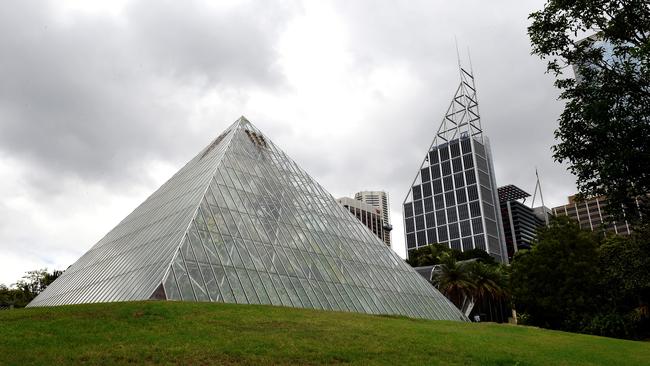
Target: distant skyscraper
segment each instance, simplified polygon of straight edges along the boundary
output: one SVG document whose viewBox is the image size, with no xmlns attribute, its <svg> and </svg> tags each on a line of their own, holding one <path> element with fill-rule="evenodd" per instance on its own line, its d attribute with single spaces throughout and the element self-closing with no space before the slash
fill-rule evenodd
<svg viewBox="0 0 650 366">
<path fill-rule="evenodd" d="M 384 235 L 383 240 L 389 247 L 391 244 L 391 239 L 390 234 L 392 227 L 389 216 L 390 208 L 388 194 L 383 191 L 363 191 L 355 193 L 355 199 L 361 201 L 374 207 L 379 209 L 383 219 L 384 227 Z"/>
<path fill-rule="evenodd" d="M 605 209 L 608 203 L 606 197 L 596 197 L 577 202 L 575 195 L 568 198 L 569 202 L 567 205 L 559 206 L 552 209 L 553 216 L 567 216 L 575 220 L 579 223 L 581 228 L 594 231 L 601 231 L 608 233 L 627 235 L 631 234 L 631 229 L 627 221 L 610 223 L 610 216 L 606 214 Z"/>
<path fill-rule="evenodd" d="M 507 263 L 508 259 L 504 240 L 491 154 L 488 141 L 482 132 L 473 74 L 460 67 L 461 82 L 437 132 L 404 202 L 403 210 L 405 223 L 407 252 L 412 249 L 434 243 L 446 244 L 451 248 L 463 251 L 479 248 L 484 250 L 500 261 Z"/>
<path fill-rule="evenodd" d="M 350 211 L 354 216 L 366 226 L 380 239 L 384 241 L 386 236 L 385 225 L 383 218 L 381 214 L 381 210 L 373 206 L 358 200 L 346 197 L 338 198 L 337 200 L 340 204 Z"/>
<path fill-rule="evenodd" d="M 545 220 L 532 208 L 525 205 L 521 200 L 531 196 L 528 193 L 513 185 L 508 185 L 503 187 L 499 187 L 498 191 L 504 234 L 508 256 L 510 260 L 519 249 L 526 249 L 530 248 L 536 238 L 536 233 L 537 229 L 545 224 Z M 543 209 L 541 206 L 538 211 Z"/>
</svg>

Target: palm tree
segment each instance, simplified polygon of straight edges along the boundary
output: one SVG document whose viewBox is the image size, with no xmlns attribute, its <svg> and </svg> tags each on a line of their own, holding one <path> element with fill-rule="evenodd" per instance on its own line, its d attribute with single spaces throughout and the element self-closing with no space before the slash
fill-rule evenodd
<svg viewBox="0 0 650 366">
<path fill-rule="evenodd" d="M 475 287 L 470 277 L 469 268 L 468 263 L 457 262 L 450 253 L 446 253 L 441 256 L 441 263 L 432 274 L 432 283 L 453 303 L 458 307 L 461 308 L 466 298 L 471 298 Z"/>
<path fill-rule="evenodd" d="M 490 266 L 480 262 L 474 262 L 469 265 L 469 277 L 474 286 L 472 294 L 476 301 L 480 302 L 486 299 L 501 300 L 507 298 L 507 290 L 505 284 L 507 281 L 503 270 L 495 266 Z"/>
</svg>

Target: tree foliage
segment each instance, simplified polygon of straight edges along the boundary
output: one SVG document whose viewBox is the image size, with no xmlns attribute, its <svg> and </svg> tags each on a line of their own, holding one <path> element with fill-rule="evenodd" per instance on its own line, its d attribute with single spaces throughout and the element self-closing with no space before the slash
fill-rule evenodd
<svg viewBox="0 0 650 366">
<path fill-rule="evenodd" d="M 647 219 L 650 212 L 650 201 L 646 195 L 650 190 L 650 6 L 646 0 L 549 0 L 543 9 L 531 14 L 532 24 L 528 29 L 533 53 L 548 61 L 547 69 L 558 78 L 555 84 L 561 91 L 561 98 L 567 102 L 559 121 L 559 127 L 555 133 L 560 142 L 553 147 L 554 158 L 560 162 L 568 162 L 570 171 L 577 177 L 578 189 L 582 196 L 606 195 L 610 201 L 608 211 L 616 217 L 626 216 L 628 220 Z M 579 77 L 574 79 L 567 70 L 571 65 Z M 634 200 L 636 196 L 642 201 L 637 205 Z M 579 40 L 591 35 L 586 41 Z M 638 210 L 644 214 L 639 217 Z"/>
<path fill-rule="evenodd" d="M 50 284 L 64 272 L 56 269 L 49 273 L 46 269 L 27 271 L 23 277 L 10 287 L 0 283 L 0 305 L 5 306 L 9 305 L 17 307 L 24 307 Z"/>
<path fill-rule="evenodd" d="M 549 228 L 539 229 L 537 242 L 531 249 L 517 252 L 512 264 L 512 295 L 518 312 L 526 313 L 529 324 L 555 329 L 570 330 L 578 329 L 589 313 L 595 309 L 599 300 L 596 295 L 598 286 L 598 244 L 595 236 L 590 232 L 581 230 L 579 226 L 565 217 L 551 219 Z"/>
<path fill-rule="evenodd" d="M 532 249 L 518 252 L 514 257 L 511 270 L 511 287 L 513 301 L 518 312 L 524 315 L 527 324 L 556 329 L 625 338 L 642 338 L 650 335 L 650 271 L 650 230 L 640 230 L 629 237 L 615 236 L 602 240 L 592 232 L 580 229 L 578 225 L 565 217 L 551 219 L 549 228 L 542 228 Z"/>
<path fill-rule="evenodd" d="M 451 249 L 445 245 L 436 243 L 411 250 L 409 252 L 407 263 L 414 267 L 426 266 L 438 264 L 442 263 L 445 256 L 451 256 L 454 260 L 461 261 L 472 259 L 476 259 L 487 264 L 496 264 L 495 259 L 485 251 L 480 249 L 474 249 L 462 252 L 457 250 Z"/>
</svg>

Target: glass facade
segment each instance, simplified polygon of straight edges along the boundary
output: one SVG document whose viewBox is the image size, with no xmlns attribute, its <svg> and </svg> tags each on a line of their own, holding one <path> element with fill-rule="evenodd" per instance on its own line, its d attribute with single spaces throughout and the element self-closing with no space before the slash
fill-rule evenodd
<svg viewBox="0 0 650 366">
<path fill-rule="evenodd" d="M 461 68 L 461 83 L 439 128 L 403 204 L 404 222 L 407 251 L 435 243 L 444 244 L 453 249 L 464 251 L 474 249 L 483 249 L 501 262 L 508 262 L 501 224 L 501 218 L 491 155 L 487 138 L 483 136 L 474 86 L 473 76 Z"/>
<path fill-rule="evenodd" d="M 158 190 L 33 301 L 29 306 L 43 306 L 76 303 L 157 299 L 263 304 L 379 314 L 393 314 L 432 319 L 467 320 L 460 311 L 392 251 L 247 120 L 242 117 Z"/>
</svg>

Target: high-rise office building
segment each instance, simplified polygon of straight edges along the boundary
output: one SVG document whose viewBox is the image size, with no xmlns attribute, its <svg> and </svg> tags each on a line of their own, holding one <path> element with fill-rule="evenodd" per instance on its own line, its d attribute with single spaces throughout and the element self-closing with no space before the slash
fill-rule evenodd
<svg viewBox="0 0 650 366">
<path fill-rule="evenodd" d="M 403 205 L 407 251 L 433 243 L 446 244 L 451 248 L 463 251 L 478 248 L 486 251 L 499 261 L 507 263 L 508 259 L 503 232 L 491 153 L 487 137 L 483 133 L 480 119 L 473 74 L 460 67 L 461 82 L 418 171 Z"/>
<path fill-rule="evenodd" d="M 539 217 L 538 213 L 532 208 L 527 206 L 521 201 L 531 195 L 514 185 L 506 185 L 508 186 L 498 187 L 498 192 L 505 240 L 509 261 L 519 249 L 529 249 L 536 238 L 537 229 L 545 224 L 545 220 Z M 538 209 L 542 210 L 543 206 Z"/>
<path fill-rule="evenodd" d="M 378 314 L 392 314 L 431 319 L 468 320 L 459 310 L 347 211 L 323 188 L 249 121 L 242 117 L 198 154 L 33 300 L 28 306 L 48 306 L 68 304 L 143 300 L 147 299 L 261 304 Z"/>
<path fill-rule="evenodd" d="M 347 197 L 343 197 L 336 200 L 341 204 L 341 205 L 350 211 L 353 215 L 373 232 L 377 237 L 383 241 L 385 240 L 385 224 L 380 210 L 375 207 L 358 200 Z"/>
<path fill-rule="evenodd" d="M 390 208 L 388 194 L 383 191 L 363 191 L 355 193 L 355 199 L 363 202 L 379 209 L 383 219 L 384 227 L 384 235 L 383 240 L 387 246 L 391 246 L 391 234 L 392 226 L 390 220 Z"/>
<path fill-rule="evenodd" d="M 608 203 L 606 197 L 593 197 L 582 201 L 576 200 L 576 195 L 568 197 L 568 204 L 552 208 L 553 215 L 558 216 L 567 216 L 575 220 L 579 223 L 581 228 L 594 231 L 601 231 L 605 234 L 609 233 L 627 235 L 631 234 L 631 228 L 627 221 L 617 222 L 610 222 L 610 216 L 604 211 Z"/>
</svg>

